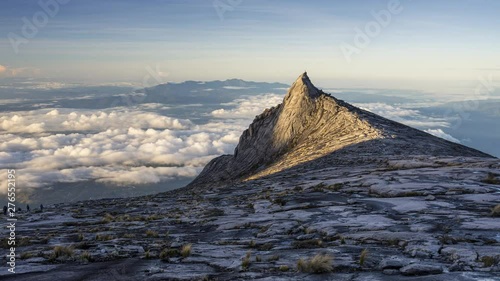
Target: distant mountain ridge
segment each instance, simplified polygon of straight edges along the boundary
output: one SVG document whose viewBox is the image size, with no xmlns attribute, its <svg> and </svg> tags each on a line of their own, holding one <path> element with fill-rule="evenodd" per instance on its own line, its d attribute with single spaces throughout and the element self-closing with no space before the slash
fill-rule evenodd
<svg viewBox="0 0 500 281">
<path fill-rule="evenodd" d="M 342 157 L 342 155 L 359 156 L 373 158 L 388 156 L 403 156 L 413 155 L 491 157 L 492 156 L 471 148 L 442 139 L 361 109 L 333 97 L 316 88 L 304 72 L 293 84 L 284 98 L 282 103 L 265 111 L 255 119 L 248 129 L 243 132 L 233 155 L 224 155 L 213 159 L 190 185 L 209 184 L 233 180 L 252 179 L 275 173 L 318 158 L 329 157 L 338 162 L 353 157 Z"/>
<path fill-rule="evenodd" d="M 138 93 L 142 93 L 146 94 L 145 98 L 143 102 L 148 103 L 183 104 L 194 103 L 222 103 L 231 101 L 243 95 L 249 95 L 276 92 L 277 89 L 288 88 L 289 85 L 278 83 L 256 82 L 237 79 L 229 79 L 224 81 L 209 81 L 205 82 L 197 81 L 187 81 L 180 83 L 167 83 L 135 91 Z"/>
</svg>

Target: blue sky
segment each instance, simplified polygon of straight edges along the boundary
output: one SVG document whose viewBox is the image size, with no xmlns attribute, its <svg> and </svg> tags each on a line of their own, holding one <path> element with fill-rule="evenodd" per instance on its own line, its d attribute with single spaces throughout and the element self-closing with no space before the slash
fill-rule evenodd
<svg viewBox="0 0 500 281">
<path fill-rule="evenodd" d="M 3 0 L 0 5 L 0 75 L 7 77 L 18 76 L 44 78 L 60 81 L 76 81 L 92 83 L 129 81 L 140 82 L 147 73 L 147 67 L 161 69 L 168 81 L 225 79 L 235 77 L 252 80 L 289 82 L 304 70 L 308 70 L 312 76 L 326 84 L 345 86 L 367 86 L 408 87 L 422 85 L 422 81 L 447 85 L 477 80 L 477 76 L 500 71 L 500 18 L 500 2 L 492 0 L 417 1 L 400 0 L 401 12 L 391 15 L 391 21 L 370 39 L 370 43 L 347 60 L 340 46 L 353 45 L 357 27 L 363 31 L 367 24 L 375 20 L 372 13 L 387 9 L 391 0 L 329 1 L 285 1 L 241 0 L 143 1 L 122 1 L 72 0 L 59 6 L 59 11 L 25 43 L 19 45 L 19 52 L 15 53 L 8 34 L 22 35 L 23 16 L 32 21 L 34 15 L 43 11 L 38 1 L 16 0 Z M 225 11 L 221 18 L 214 3 L 237 4 Z M 45 3 L 57 0 L 40 0 Z"/>
</svg>

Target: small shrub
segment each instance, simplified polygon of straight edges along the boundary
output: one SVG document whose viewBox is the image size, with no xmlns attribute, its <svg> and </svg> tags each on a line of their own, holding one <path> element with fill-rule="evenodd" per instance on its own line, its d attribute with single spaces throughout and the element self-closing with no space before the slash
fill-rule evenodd
<svg viewBox="0 0 500 281">
<path fill-rule="evenodd" d="M 98 228 L 92 228 L 87 231 L 91 233 L 93 233 L 98 232 L 102 229 Z"/>
<path fill-rule="evenodd" d="M 392 238 L 394 239 L 390 239 L 386 241 L 387 244 L 391 246 L 399 246 L 400 240 L 396 238 Z"/>
<path fill-rule="evenodd" d="M 21 252 L 20 258 L 23 260 L 28 259 L 34 256 L 33 255 L 33 254 L 29 252 L 23 252 L 22 254 Z"/>
<path fill-rule="evenodd" d="M 278 205 L 281 206 L 285 206 L 287 202 L 285 199 L 281 198 L 277 198 L 273 200 L 273 203 Z"/>
<path fill-rule="evenodd" d="M 297 263 L 297 269 L 301 272 L 314 273 L 318 274 L 331 272 L 333 269 L 332 263 L 333 259 L 332 256 L 325 254 L 318 254 L 313 257 L 307 260 L 300 259 Z"/>
<path fill-rule="evenodd" d="M 42 238 L 41 238 L 38 243 L 39 244 L 48 244 L 50 237 L 50 236 Z"/>
<path fill-rule="evenodd" d="M 500 184 L 500 180 L 495 177 L 497 176 L 493 173 L 488 173 L 488 174 L 487 178 L 481 181 L 481 182 L 489 184 L 493 184 L 498 185 Z"/>
<path fill-rule="evenodd" d="M 168 250 L 164 249 L 164 251 L 163 249 L 159 255 L 159 258 L 164 261 L 168 261 L 169 259 L 169 255 Z"/>
<path fill-rule="evenodd" d="M 80 258 L 84 261 L 89 262 L 93 261 L 93 259 L 91 255 L 88 251 L 84 251 L 81 255 Z"/>
<path fill-rule="evenodd" d="M 71 258 L 74 254 L 74 251 L 72 247 L 62 246 L 55 246 L 53 250 L 53 252 L 49 258 L 49 261 L 53 261 L 61 257 Z"/>
<path fill-rule="evenodd" d="M 338 191 L 343 187 L 343 183 L 335 183 L 334 185 L 329 188 L 334 191 Z"/>
<path fill-rule="evenodd" d="M 270 198 L 270 191 L 267 191 L 264 197 L 264 198 L 269 200 Z"/>
<path fill-rule="evenodd" d="M 109 223 L 114 221 L 115 220 L 114 216 L 110 215 L 112 214 L 106 213 L 103 218 L 102 221 L 106 223 Z"/>
<path fill-rule="evenodd" d="M 297 263 L 297 270 L 301 272 L 309 272 L 308 262 L 307 261 L 303 259 L 299 259 Z"/>
<path fill-rule="evenodd" d="M 32 245 L 33 243 L 31 241 L 29 237 L 21 237 L 16 240 L 16 245 L 20 247 Z"/>
<path fill-rule="evenodd" d="M 108 241 L 113 239 L 115 238 L 111 235 L 107 234 L 97 234 L 95 238 L 96 241 Z"/>
<path fill-rule="evenodd" d="M 289 271 L 289 266 L 285 265 L 281 265 L 279 268 L 280 271 L 285 272 Z"/>
<path fill-rule="evenodd" d="M 267 259 L 268 263 L 269 262 L 277 261 L 281 258 L 277 255 L 273 255 L 268 258 Z"/>
<path fill-rule="evenodd" d="M 271 243 L 267 243 L 263 244 L 257 247 L 259 251 L 268 251 L 270 250 L 275 246 Z"/>
<path fill-rule="evenodd" d="M 495 265 L 498 261 L 496 258 L 489 256 L 484 256 L 481 258 L 481 262 L 483 262 L 484 266 L 487 267 L 491 267 Z"/>
<path fill-rule="evenodd" d="M 158 214 L 154 214 L 152 215 L 151 215 L 147 217 L 143 218 L 147 221 L 151 221 L 158 220 L 163 218 L 164 217 Z"/>
<path fill-rule="evenodd" d="M 251 263 L 251 251 L 248 251 L 245 256 L 242 260 L 241 267 L 242 265 L 242 269 L 247 270 Z"/>
<path fill-rule="evenodd" d="M 323 192 L 326 187 L 326 186 L 323 182 L 321 183 L 320 183 L 312 187 L 312 190 L 316 192 Z"/>
<path fill-rule="evenodd" d="M 183 258 L 185 258 L 189 256 L 190 256 L 192 247 L 192 244 L 188 244 L 184 245 L 181 249 L 180 253 Z"/>
<path fill-rule="evenodd" d="M 257 255 L 256 254 L 255 261 L 257 262 L 261 262 L 262 260 L 261 256 Z"/>
<path fill-rule="evenodd" d="M 268 231 L 271 225 L 265 225 L 267 226 L 263 226 L 259 229 L 259 233 L 264 233 Z"/>
<path fill-rule="evenodd" d="M 204 216 L 207 217 L 212 217 L 223 216 L 225 214 L 224 210 L 216 208 L 212 208 L 214 209 L 209 209 L 205 212 Z M 253 209 L 253 204 L 252 207 Z"/>
<path fill-rule="evenodd" d="M 500 204 L 496 205 L 492 210 L 491 215 L 494 217 L 500 217 Z"/>
<path fill-rule="evenodd" d="M 77 243 L 75 246 L 76 249 L 80 249 L 85 250 L 89 249 L 93 246 L 90 242 L 86 241 L 82 241 L 84 242 Z"/>
<path fill-rule="evenodd" d="M 73 254 L 74 252 L 72 247 L 60 246 L 55 246 L 53 252 L 54 250 L 54 253 L 57 257 L 62 256 L 66 256 L 70 257 L 74 255 Z"/>
<path fill-rule="evenodd" d="M 174 256 L 178 256 L 180 255 L 180 251 L 177 249 L 170 249 L 168 250 L 169 256 L 174 257 Z"/>
<path fill-rule="evenodd" d="M 439 223 L 434 227 L 435 231 L 440 232 L 444 232 L 442 233 L 447 234 L 451 232 L 451 227 L 449 225 L 441 224 L 443 223 Z"/>
<path fill-rule="evenodd" d="M 253 240 L 252 239 L 249 243 L 249 247 L 252 248 L 254 248 L 256 246 L 256 242 Z"/>
<path fill-rule="evenodd" d="M 368 250 L 366 249 L 365 249 L 361 252 L 360 256 L 359 263 L 362 267 L 364 265 L 366 258 L 368 254 Z"/>
<path fill-rule="evenodd" d="M 79 233 L 77 239 L 77 241 L 83 241 L 84 239 L 84 235 L 81 233 Z"/>
<path fill-rule="evenodd" d="M 406 191 L 408 192 L 404 192 L 396 195 L 395 197 L 415 197 L 422 196 L 423 194 L 419 192 L 415 191 Z"/>
<path fill-rule="evenodd" d="M 345 238 L 343 237 L 341 237 L 340 240 L 340 244 L 344 245 L 345 244 L 346 244 Z"/>
<path fill-rule="evenodd" d="M 305 249 L 322 247 L 323 243 L 322 240 L 316 239 L 312 239 L 310 240 L 294 241 L 292 242 L 292 246 L 297 249 Z"/>
<path fill-rule="evenodd" d="M 158 232 L 151 230 L 147 230 L 145 234 L 147 238 L 148 237 L 151 238 L 155 238 L 159 237 Z"/>
<path fill-rule="evenodd" d="M 304 229 L 304 232 L 307 234 L 311 234 L 316 232 L 316 229 L 308 227 Z"/>
<path fill-rule="evenodd" d="M 446 234 L 438 236 L 438 240 L 443 244 L 457 244 L 457 240 L 453 237 L 449 235 Z"/>
</svg>

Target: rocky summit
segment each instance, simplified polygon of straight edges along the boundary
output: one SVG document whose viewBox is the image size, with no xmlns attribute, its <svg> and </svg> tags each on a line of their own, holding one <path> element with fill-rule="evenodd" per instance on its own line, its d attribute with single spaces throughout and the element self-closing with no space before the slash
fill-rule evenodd
<svg viewBox="0 0 500 281">
<path fill-rule="evenodd" d="M 254 179 L 288 169 L 297 165 L 325 157 L 334 162 L 351 164 L 350 159 L 376 161 L 381 157 L 394 156 L 404 158 L 410 155 L 492 157 L 486 154 L 462 145 L 456 144 L 363 110 L 333 97 L 316 88 L 305 72 L 295 81 L 280 105 L 266 110 L 254 120 L 252 124 L 243 133 L 233 155 L 224 155 L 212 160 L 190 186 L 199 186 L 243 179 Z"/>
<path fill-rule="evenodd" d="M 189 186 L 170 192 L 134 198 L 86 201 L 72 204 L 65 203 L 17 214 L 16 237 L 16 273 L 0 271 L 1 280 L 249 280 L 332 280 L 445 281 L 500 280 L 500 160 L 473 149 L 438 138 L 355 107 L 328 95 L 315 87 L 304 72 L 292 86 L 281 104 L 259 115 L 241 137 L 234 154 L 219 157 L 210 162 L 199 176 Z M 9 249 L 8 240 L 4 238 L 1 245 Z"/>
</svg>

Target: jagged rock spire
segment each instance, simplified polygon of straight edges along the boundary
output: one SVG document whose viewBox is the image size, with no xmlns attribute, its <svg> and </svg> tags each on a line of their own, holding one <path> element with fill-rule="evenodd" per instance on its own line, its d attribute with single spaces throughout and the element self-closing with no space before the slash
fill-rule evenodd
<svg viewBox="0 0 500 281">
<path fill-rule="evenodd" d="M 321 92 L 313 85 L 306 72 L 305 72 L 301 75 L 300 75 L 292 85 L 284 99 L 282 103 L 286 106 L 300 106 L 304 102 L 310 102 L 310 99 L 314 99 L 320 96 Z"/>
</svg>

